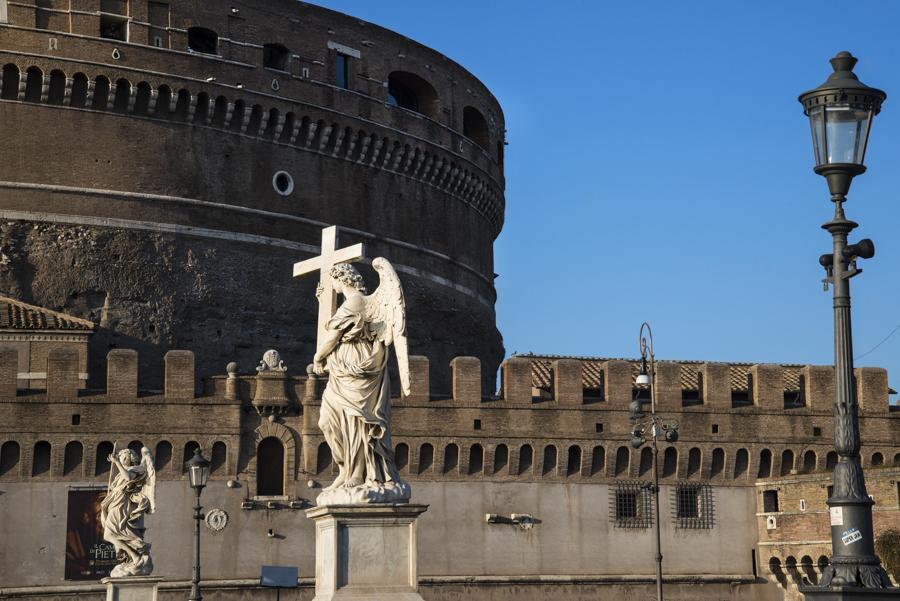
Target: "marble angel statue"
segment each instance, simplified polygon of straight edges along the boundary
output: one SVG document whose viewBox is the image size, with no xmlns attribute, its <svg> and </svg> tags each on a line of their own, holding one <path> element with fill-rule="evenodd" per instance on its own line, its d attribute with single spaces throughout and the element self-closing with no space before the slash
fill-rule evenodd
<svg viewBox="0 0 900 601">
<path fill-rule="evenodd" d="M 343 295 L 344 301 L 327 324 L 323 338 L 319 342 L 313 365 L 314 373 L 328 375 L 328 382 L 322 397 L 319 424 L 339 470 L 336 480 L 320 494 L 317 500 L 318 505 L 380 503 L 409 501 L 411 487 L 398 477 L 391 439 L 391 407 L 388 368 L 389 347 L 393 345 L 397 356 L 401 387 L 405 395 L 410 392 L 404 294 L 395 270 L 385 258 L 377 258 L 372 263 L 381 280 L 374 294 L 367 296 L 362 276 L 349 263 L 338 263 L 331 268 L 329 282 L 320 285 L 331 285 L 336 293 Z"/>
<path fill-rule="evenodd" d="M 127 448 L 108 456 L 111 463 L 111 477 L 108 491 L 101 504 L 101 524 L 103 528 L 103 538 L 114 546 L 120 563 L 114 567 L 111 573 L 111 577 L 144 576 L 152 574 L 153 564 L 149 553 L 150 545 L 142 540 L 142 519 L 145 514 L 155 512 L 155 495 L 156 473 L 152 457 L 148 448 L 143 446 L 140 459 L 135 451 Z"/>
</svg>

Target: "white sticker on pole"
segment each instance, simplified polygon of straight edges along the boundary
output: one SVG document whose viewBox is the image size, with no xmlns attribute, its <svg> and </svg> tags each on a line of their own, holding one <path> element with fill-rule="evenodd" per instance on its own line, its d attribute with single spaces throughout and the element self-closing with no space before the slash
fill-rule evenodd
<svg viewBox="0 0 900 601">
<path fill-rule="evenodd" d="M 842 507 L 830 507 L 830 518 L 831 526 L 843 526 L 843 514 Z"/>
<path fill-rule="evenodd" d="M 845 546 L 848 546 L 862 539 L 862 535 L 858 529 L 854 528 L 850 528 L 842 533 L 842 541 Z"/>
</svg>

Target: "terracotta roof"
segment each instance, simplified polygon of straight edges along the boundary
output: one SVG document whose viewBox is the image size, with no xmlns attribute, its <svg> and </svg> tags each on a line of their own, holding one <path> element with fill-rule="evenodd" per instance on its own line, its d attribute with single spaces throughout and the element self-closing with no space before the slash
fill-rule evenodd
<svg viewBox="0 0 900 601">
<path fill-rule="evenodd" d="M 556 356 L 524 354 L 515 356 L 531 359 L 533 387 L 547 390 L 551 389 L 551 363 L 558 359 L 575 359 L 581 361 L 583 368 L 583 377 L 584 389 L 599 389 L 601 367 L 606 361 L 617 360 L 629 362 L 632 367 L 632 380 L 636 377 L 640 369 L 640 359 L 627 359 L 569 356 Z M 698 390 L 698 368 L 705 362 L 699 361 L 674 361 L 681 365 L 681 382 L 683 390 Z M 732 391 L 747 391 L 747 375 L 752 363 L 729 363 Z M 785 388 L 788 392 L 798 392 L 800 388 L 800 371 L 803 366 L 795 364 L 783 364 Z"/>
<path fill-rule="evenodd" d="M 22 302 L 5 296 L 0 296 L 0 330 L 9 331 L 72 331 L 91 332 L 95 329 L 93 322 Z"/>
</svg>

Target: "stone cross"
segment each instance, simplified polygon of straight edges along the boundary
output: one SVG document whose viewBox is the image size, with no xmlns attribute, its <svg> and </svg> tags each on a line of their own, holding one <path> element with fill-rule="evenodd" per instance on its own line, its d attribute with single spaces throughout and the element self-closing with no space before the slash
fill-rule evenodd
<svg viewBox="0 0 900 601">
<path fill-rule="evenodd" d="M 323 290 L 319 298 L 318 324 L 317 331 L 317 342 L 321 342 L 324 337 L 325 327 L 328 321 L 335 313 L 337 309 L 337 296 L 329 282 L 329 273 L 332 266 L 339 263 L 358 261 L 365 257 L 365 249 L 363 244 L 359 243 L 343 249 L 337 249 L 337 225 L 322 229 L 321 255 L 293 264 L 293 276 L 297 277 L 313 273 L 318 271 Z"/>
</svg>

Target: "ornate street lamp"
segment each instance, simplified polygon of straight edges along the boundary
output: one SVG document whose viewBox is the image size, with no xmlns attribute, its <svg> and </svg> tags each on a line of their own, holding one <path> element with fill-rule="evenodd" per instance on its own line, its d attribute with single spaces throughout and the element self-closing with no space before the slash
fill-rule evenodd
<svg viewBox="0 0 900 601">
<path fill-rule="evenodd" d="M 868 496 L 859 459 L 860 441 L 856 392 L 854 384 L 849 279 L 863 271 L 855 266 L 858 260 L 874 257 L 874 246 L 870 239 L 848 245 L 848 234 L 859 225 L 845 218 L 843 207 L 853 177 L 865 173 L 864 158 L 874 116 L 878 114 L 886 94 L 859 81 L 853 70 L 857 60 L 848 52 L 840 52 L 830 61 L 834 71 L 823 84 L 798 97 L 811 124 L 816 173 L 826 178 L 835 210 L 834 217 L 822 227 L 832 234 L 833 252 L 820 256 L 820 263 L 826 270 L 825 288 L 832 284 L 834 303 L 835 382 L 834 418 L 835 422 L 835 446 L 839 459 L 835 467 L 833 493 L 826 503 L 830 508 L 832 548 L 831 563 L 824 570 L 818 586 L 805 586 L 800 589 L 808 598 L 825 601 L 897 598 L 892 592 L 879 590 L 892 586 L 875 553 L 872 518 L 872 501 Z"/>
<path fill-rule="evenodd" d="M 200 590 L 200 525 L 203 518 L 201 511 L 200 498 L 202 490 L 206 485 L 210 474 L 210 462 L 203 457 L 199 448 L 194 450 L 194 456 L 184 464 L 188 474 L 191 488 L 194 489 L 196 497 L 194 509 L 195 528 L 194 535 L 194 560 L 191 593 L 188 601 L 202 601 Z"/>
<path fill-rule="evenodd" d="M 653 455 L 652 465 L 654 480 L 652 484 L 644 487 L 654 495 L 655 511 L 654 527 L 656 540 L 656 575 L 657 601 L 663 601 L 662 562 L 660 521 L 658 451 L 657 438 L 662 434 L 669 443 L 675 443 L 678 438 L 677 423 L 666 423 L 656 414 L 655 397 L 655 360 L 653 349 L 652 331 L 648 323 L 644 322 L 641 326 L 639 337 L 641 356 L 641 365 L 640 372 L 635 381 L 636 386 L 649 386 L 651 414 L 647 416 L 643 411 L 641 400 L 635 399 L 630 403 L 631 420 L 634 424 L 631 442 L 632 447 L 639 449 L 646 441 L 649 433 Z"/>
</svg>

